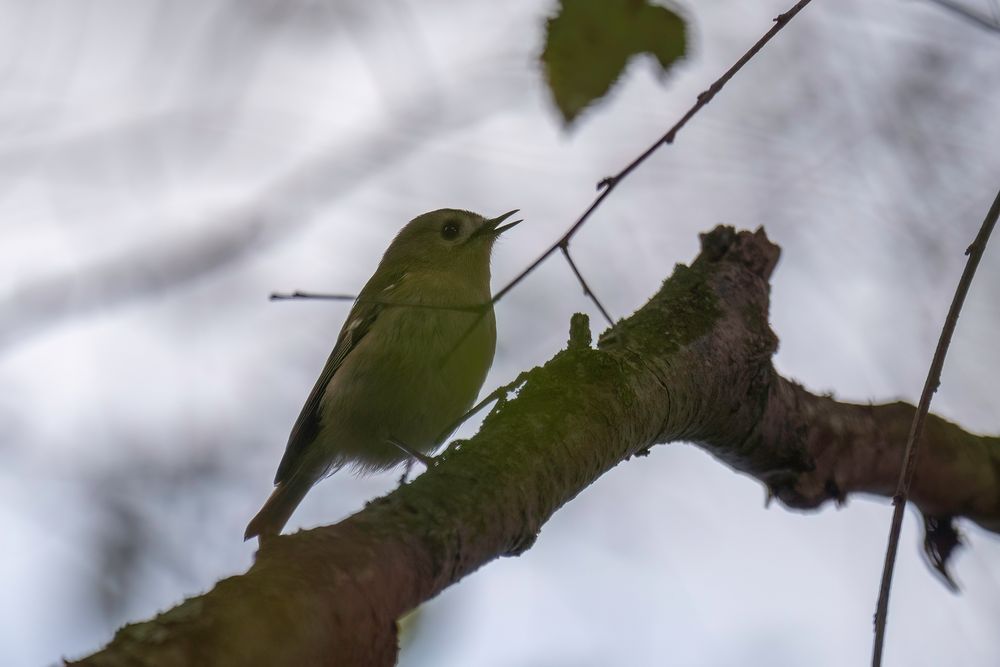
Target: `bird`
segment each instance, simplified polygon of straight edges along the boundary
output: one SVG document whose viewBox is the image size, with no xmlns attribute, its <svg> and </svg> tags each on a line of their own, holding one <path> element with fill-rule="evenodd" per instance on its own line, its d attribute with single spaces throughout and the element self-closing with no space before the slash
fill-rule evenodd
<svg viewBox="0 0 1000 667">
<path fill-rule="evenodd" d="M 490 289 L 490 258 L 497 237 L 523 220 L 505 223 L 517 209 L 489 219 L 467 210 L 441 209 L 418 215 L 400 230 L 354 302 L 325 365 L 292 428 L 275 477 L 273 492 L 246 528 L 244 540 L 259 537 L 261 544 L 279 534 L 314 483 L 347 466 L 362 474 L 387 470 L 411 458 L 429 463 L 428 453 L 440 446 L 475 401 L 493 361 L 496 344 L 496 325 Z"/>
</svg>

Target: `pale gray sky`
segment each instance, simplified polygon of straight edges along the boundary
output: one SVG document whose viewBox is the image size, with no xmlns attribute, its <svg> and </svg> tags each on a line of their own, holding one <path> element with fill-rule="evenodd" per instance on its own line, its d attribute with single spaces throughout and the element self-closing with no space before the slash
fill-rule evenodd
<svg viewBox="0 0 1000 667">
<path fill-rule="evenodd" d="M 95 650 L 124 622 L 149 616 L 249 566 L 254 546 L 240 541 L 245 523 L 267 495 L 287 433 L 347 314 L 347 304 L 267 302 L 272 290 L 357 291 L 400 226 L 419 212 L 448 205 L 494 214 L 519 206 L 526 221 L 494 253 L 494 286 L 501 286 L 561 234 L 592 200 L 595 183 L 636 156 L 764 31 L 789 2 L 689 2 L 692 53 L 665 81 L 645 58 L 634 61 L 612 95 L 566 132 L 560 127 L 537 63 L 550 2 L 489 3 L 320 1 L 0 0 L 0 511 L 8 536 L 0 553 L 0 665 L 47 664 Z M 775 364 L 811 389 L 858 401 L 916 400 L 968 246 L 1000 182 L 1000 36 L 970 26 L 926 2 L 844 0 L 813 3 L 681 133 L 616 191 L 573 242 L 574 258 L 613 315 L 626 316 L 650 296 L 675 264 L 695 257 L 698 233 L 723 222 L 747 229 L 763 225 L 784 251 L 773 281 L 772 323 L 782 343 Z M 529 553 L 491 564 L 425 606 L 402 666 L 854 665 L 868 662 L 874 605 L 891 509 L 885 500 L 854 499 L 846 508 L 805 515 L 763 505 L 763 488 L 682 443 L 615 468 L 555 516 Z M 886 665 L 997 664 L 1000 659 L 1000 539 L 971 526 L 954 568 L 964 593 L 954 597 L 931 576 L 918 556 L 919 526 L 912 513 L 905 525 L 891 608 Z M 959 325 L 933 410 L 977 432 L 999 433 L 1000 249 L 988 250 Z M 556 256 L 498 305 L 500 346 L 487 386 L 505 382 L 563 346 L 572 312 L 587 311 L 597 332 L 602 321 Z M 335 522 L 394 485 L 395 473 L 360 480 L 341 473 L 317 486 L 290 522 L 290 529 Z"/>
</svg>

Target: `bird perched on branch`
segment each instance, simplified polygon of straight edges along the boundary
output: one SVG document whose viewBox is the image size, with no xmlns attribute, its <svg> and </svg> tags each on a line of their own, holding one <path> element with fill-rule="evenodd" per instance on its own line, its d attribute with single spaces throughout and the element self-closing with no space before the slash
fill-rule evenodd
<svg viewBox="0 0 1000 667">
<path fill-rule="evenodd" d="M 419 215 L 399 231 L 373 274 L 356 299 L 334 347 L 292 430 L 276 474 L 274 491 L 246 529 L 245 540 L 258 535 L 262 541 L 279 533 L 313 484 L 346 465 L 362 472 L 384 471 L 411 457 L 428 463 L 427 453 L 435 449 L 472 405 L 492 364 L 496 339 L 495 321 L 490 292 L 490 255 L 496 238 L 521 220 L 503 224 L 516 210 L 491 219 L 464 210 L 442 209 Z"/>
</svg>

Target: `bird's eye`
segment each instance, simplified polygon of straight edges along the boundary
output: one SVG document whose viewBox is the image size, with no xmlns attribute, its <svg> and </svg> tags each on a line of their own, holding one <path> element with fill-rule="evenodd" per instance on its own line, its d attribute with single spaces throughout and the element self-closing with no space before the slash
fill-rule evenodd
<svg viewBox="0 0 1000 667">
<path fill-rule="evenodd" d="M 441 236 L 446 240 L 453 240 L 458 237 L 460 229 L 458 223 L 451 221 L 445 223 L 441 230 Z"/>
</svg>

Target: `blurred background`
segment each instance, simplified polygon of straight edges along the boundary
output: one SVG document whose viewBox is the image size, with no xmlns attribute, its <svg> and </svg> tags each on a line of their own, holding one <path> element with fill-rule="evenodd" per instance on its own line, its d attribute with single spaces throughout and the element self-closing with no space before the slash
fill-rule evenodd
<svg viewBox="0 0 1000 667">
<path fill-rule="evenodd" d="M 622 167 L 658 136 L 792 3 L 707 0 L 678 7 L 688 22 L 689 54 L 664 78 L 648 57 L 635 59 L 610 95 L 565 129 L 537 61 L 555 2 L 518 0 L 498 3 L 433 0 L 0 0 L 0 519 L 5 527 L 0 557 L 0 665 L 47 665 L 96 650 L 125 621 L 144 619 L 250 566 L 255 544 L 242 543 L 244 524 L 266 498 L 287 434 L 336 337 L 348 303 L 267 301 L 271 291 L 307 290 L 357 293 L 398 228 L 418 213 L 447 205 L 494 215 L 518 206 L 526 221 L 497 245 L 493 285 L 498 288 L 554 241 L 591 201 L 597 181 Z M 928 1 L 842 0 L 809 5 L 679 136 L 618 188 L 573 242 L 574 257 L 603 303 L 619 318 L 643 304 L 677 263 L 695 257 L 699 233 L 722 223 L 765 230 L 784 250 L 773 280 L 772 323 L 781 343 L 776 366 L 811 389 L 854 401 L 916 400 L 969 245 L 1000 183 L 1000 34 Z M 559 512 L 522 557 L 496 561 L 425 605 L 407 631 L 399 664 L 408 667 L 724 665 L 831 666 L 868 664 L 874 608 L 891 510 L 885 499 L 852 498 L 847 508 L 803 515 L 764 504 L 764 489 L 689 445 L 673 444 L 614 469 Z M 1000 665 L 1000 538 L 963 523 L 968 544 L 953 564 L 963 594 L 951 595 L 919 557 L 920 526 L 908 514 L 892 596 L 886 665 Z M 974 432 L 1000 434 L 1000 240 L 993 239 L 965 306 L 932 410 Z M 570 314 L 587 311 L 596 334 L 604 326 L 563 261 L 555 256 L 498 304 L 499 346 L 488 389 L 547 359 L 566 342 Z M 289 530 L 335 522 L 396 485 L 397 473 L 361 479 L 343 473 L 315 487 L 292 519 Z M 965 1 L 988 17 L 997 3 Z"/>
</svg>

